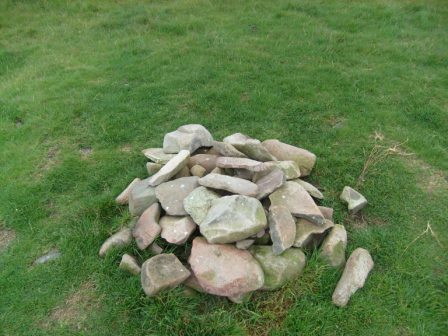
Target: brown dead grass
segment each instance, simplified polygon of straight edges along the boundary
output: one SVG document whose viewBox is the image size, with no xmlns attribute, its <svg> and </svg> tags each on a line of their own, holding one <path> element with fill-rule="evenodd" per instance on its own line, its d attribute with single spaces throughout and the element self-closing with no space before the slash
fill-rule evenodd
<svg viewBox="0 0 448 336">
<path fill-rule="evenodd" d="M 65 325 L 79 331 L 86 330 L 85 321 L 90 313 L 94 310 L 98 309 L 99 305 L 99 300 L 95 292 L 95 284 L 91 281 L 87 281 L 80 286 L 80 288 L 67 297 L 64 303 L 52 310 L 47 320 L 41 325 L 45 329 L 49 329 L 55 325 Z"/>
<path fill-rule="evenodd" d="M 60 152 L 59 148 L 55 147 L 51 147 L 48 151 L 45 157 L 38 166 L 34 174 L 35 179 L 36 178 L 40 178 L 53 167 L 59 162 L 59 158 Z"/>
<path fill-rule="evenodd" d="M 14 230 L 9 229 L 5 228 L 0 222 L 0 251 L 6 250 L 6 249 L 13 240 L 15 239 L 16 235 Z"/>
<path fill-rule="evenodd" d="M 387 222 L 382 219 L 377 217 L 367 216 L 363 213 L 359 213 L 355 216 L 347 216 L 344 221 L 344 226 L 350 227 L 354 229 L 363 229 L 369 227 L 373 227 L 377 226 L 381 227 L 387 225 Z"/>
<path fill-rule="evenodd" d="M 429 194 L 433 194 L 442 191 L 448 191 L 448 175 L 441 170 L 436 169 L 422 160 L 414 156 L 406 157 L 405 163 L 411 168 L 418 171 L 419 175 L 417 186 L 423 191 Z"/>
</svg>

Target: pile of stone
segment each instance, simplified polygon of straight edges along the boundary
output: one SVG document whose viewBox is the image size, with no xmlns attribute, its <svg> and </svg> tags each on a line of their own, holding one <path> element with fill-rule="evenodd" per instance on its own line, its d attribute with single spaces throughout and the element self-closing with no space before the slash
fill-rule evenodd
<svg viewBox="0 0 448 336">
<path fill-rule="evenodd" d="M 274 290 L 299 277 L 305 267 L 306 257 L 303 250 L 319 248 L 319 257 L 332 267 L 345 268 L 333 295 L 335 305 L 344 306 L 355 291 L 362 287 L 373 265 L 370 253 L 360 247 L 345 261 L 347 234 L 344 226 L 333 223 L 333 209 L 317 205 L 315 201 L 323 199 L 322 192 L 303 179 L 311 173 L 317 157 L 309 151 L 275 140 L 260 141 L 239 133 L 224 138 L 222 142 L 214 141 L 209 131 L 201 125 L 183 125 L 175 131 L 165 135 L 162 148 L 143 149 L 143 154 L 151 161 L 147 163 L 148 178 L 141 180 L 137 177 L 115 200 L 120 204 L 127 204 L 134 219 L 130 224 L 106 240 L 101 247 L 99 256 L 104 256 L 110 249 L 135 243 L 140 250 L 148 249 L 155 255 L 139 265 L 137 258 L 124 254 L 119 267 L 136 275 L 140 274 L 143 291 L 151 297 L 163 290 L 182 284 L 197 291 L 226 297 L 237 303 L 244 302 L 255 290 Z M 366 198 L 350 187 L 345 187 L 341 197 L 348 205 L 350 212 L 356 213 L 367 204 Z M 157 238 L 165 244 L 185 245 L 189 256 L 185 261 L 171 253 L 163 253 L 163 249 L 156 243 Z"/>
</svg>

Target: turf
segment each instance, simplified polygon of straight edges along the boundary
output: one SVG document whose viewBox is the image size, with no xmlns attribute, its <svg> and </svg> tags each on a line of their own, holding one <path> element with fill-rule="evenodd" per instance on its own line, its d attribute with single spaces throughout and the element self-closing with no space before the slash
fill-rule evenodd
<svg viewBox="0 0 448 336">
<path fill-rule="evenodd" d="M 448 328 L 447 220 L 448 214 L 448 8 L 445 1 L 201 1 L 22 1 L 0 1 L 0 222 L 3 236 L 13 237 L 0 253 L 0 335 L 446 335 Z M 100 260 L 97 253 L 103 240 L 130 219 L 127 209 L 116 205 L 113 198 L 135 177 L 145 177 L 143 148 L 160 146 L 164 133 L 187 123 L 202 123 L 218 139 L 238 131 L 260 139 L 274 138 L 309 149 L 319 157 L 310 181 L 324 188 L 324 205 L 335 208 L 335 221 L 346 225 L 349 235 L 348 253 L 360 246 L 370 250 L 376 265 L 364 288 L 356 293 L 346 308 L 340 309 L 331 304 L 331 295 L 340 273 L 321 264 L 310 251 L 304 275 L 278 292 L 257 293 L 249 303 L 239 305 L 205 295 L 184 296 L 182 286 L 150 299 L 144 296 L 138 279 L 116 269 L 123 249 Z M 357 186 L 371 203 L 360 218 L 351 219 L 337 196 L 345 185 Z M 358 179 L 374 145 L 393 149 L 383 160 L 369 166 L 363 181 Z M 63 257 L 50 263 L 32 266 L 33 260 L 57 246 Z M 429 223 L 433 231 L 422 234 Z M 134 246 L 125 251 L 138 253 Z"/>
</svg>

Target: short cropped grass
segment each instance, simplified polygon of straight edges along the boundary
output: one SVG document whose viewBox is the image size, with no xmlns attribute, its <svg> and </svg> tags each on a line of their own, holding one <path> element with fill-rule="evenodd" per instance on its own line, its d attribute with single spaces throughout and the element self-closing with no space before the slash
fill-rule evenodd
<svg viewBox="0 0 448 336">
<path fill-rule="evenodd" d="M 199 0 L 171 1 L 120 1 L 4 0 L 0 2 L 0 216 L 0 335 L 397 335 L 446 335 L 448 328 L 448 237 L 447 230 L 448 206 L 448 6 L 444 0 L 300 1 L 221 1 Z M 102 259 L 98 257 L 99 246 L 112 233 L 131 219 L 126 208 L 114 204 L 114 197 L 135 177 L 145 177 L 143 148 L 160 146 L 165 133 L 187 123 L 203 123 L 217 139 L 239 131 L 261 140 L 275 138 L 313 151 L 319 159 L 309 180 L 322 188 L 326 197 L 322 204 L 335 208 L 335 222 L 345 224 L 349 233 L 348 254 L 358 246 L 370 250 L 376 265 L 364 288 L 356 293 L 346 308 L 340 309 L 331 304 L 331 294 L 341 273 L 321 264 L 310 250 L 307 265 L 304 275 L 278 292 L 258 292 L 249 303 L 234 305 L 225 299 L 205 295 L 185 296 L 182 286 L 150 299 L 143 295 L 139 279 L 116 269 L 122 252 L 139 253 L 135 247 L 115 252 Z M 345 185 L 357 186 L 370 202 L 360 218 L 351 219 L 337 196 Z M 369 166 L 362 181 L 358 179 L 374 145 L 395 149 L 381 161 Z M 47 264 L 32 266 L 32 261 L 53 248 L 59 248 L 63 257 Z"/>
</svg>

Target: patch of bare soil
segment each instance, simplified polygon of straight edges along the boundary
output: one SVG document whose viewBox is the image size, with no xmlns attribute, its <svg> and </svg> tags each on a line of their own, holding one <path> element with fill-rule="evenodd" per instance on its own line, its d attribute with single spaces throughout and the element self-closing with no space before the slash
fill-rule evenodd
<svg viewBox="0 0 448 336">
<path fill-rule="evenodd" d="M 99 301 L 95 291 L 95 284 L 91 281 L 87 281 L 80 286 L 80 288 L 70 295 L 63 304 L 53 309 L 48 318 L 42 325 L 43 328 L 47 329 L 56 324 L 63 325 L 67 325 L 77 330 L 85 330 L 86 328 L 85 323 L 84 323 L 90 313 L 99 307 Z"/>
<path fill-rule="evenodd" d="M 439 191 L 448 191 L 448 175 L 441 170 L 436 169 L 422 160 L 415 157 L 414 155 L 410 157 L 406 157 L 405 163 L 410 167 L 417 170 L 419 173 L 419 177 L 417 185 L 420 189 L 429 194 L 433 194 Z"/>
<path fill-rule="evenodd" d="M 369 227 L 378 226 L 384 226 L 388 223 L 387 222 L 380 218 L 374 217 L 369 216 L 369 217 L 361 213 L 360 213 L 355 216 L 348 216 L 344 221 L 344 225 L 356 229 L 361 229 Z"/>
<path fill-rule="evenodd" d="M 48 151 L 46 156 L 42 161 L 38 168 L 34 174 L 36 178 L 40 178 L 54 166 L 58 163 L 58 159 L 60 151 L 57 147 L 51 147 Z"/>
<path fill-rule="evenodd" d="M 2 226 L 0 222 L 0 252 L 6 249 L 13 240 L 15 239 L 16 235 L 14 230 L 4 228 L 3 225 Z"/>
</svg>

